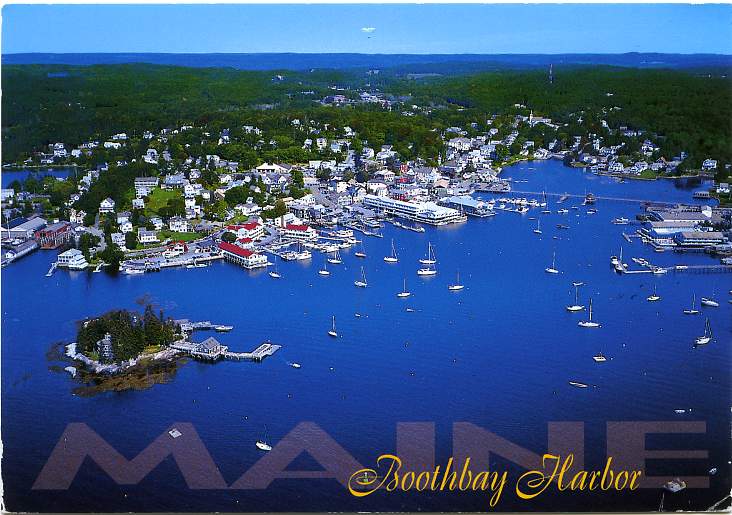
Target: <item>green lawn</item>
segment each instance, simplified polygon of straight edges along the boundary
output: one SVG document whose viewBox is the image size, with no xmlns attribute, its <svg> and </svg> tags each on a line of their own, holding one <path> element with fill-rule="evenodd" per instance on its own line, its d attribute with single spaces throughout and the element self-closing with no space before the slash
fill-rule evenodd
<svg viewBox="0 0 732 515">
<path fill-rule="evenodd" d="M 167 205 L 168 201 L 175 198 L 182 198 L 183 196 L 181 190 L 172 190 L 159 188 L 155 188 L 149 195 L 145 203 L 145 212 L 146 216 L 156 215 L 159 209 Z"/>
<path fill-rule="evenodd" d="M 159 239 L 162 241 L 168 238 L 177 241 L 190 241 L 202 238 L 205 234 L 193 232 L 187 233 L 178 232 L 174 232 L 166 230 L 161 230 L 159 233 Z"/>
</svg>

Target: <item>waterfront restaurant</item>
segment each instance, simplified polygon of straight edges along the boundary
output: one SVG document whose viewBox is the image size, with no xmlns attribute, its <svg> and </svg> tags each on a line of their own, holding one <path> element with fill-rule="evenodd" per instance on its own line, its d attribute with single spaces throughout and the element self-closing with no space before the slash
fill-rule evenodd
<svg viewBox="0 0 732 515">
<path fill-rule="evenodd" d="M 226 242 L 222 242 L 218 244 L 223 254 L 225 259 L 241 266 L 247 269 L 252 269 L 269 266 L 268 258 L 264 255 L 255 253 L 250 250 L 242 248 L 234 244 Z"/>
<path fill-rule="evenodd" d="M 75 270 L 83 270 L 89 266 L 82 252 L 77 249 L 70 249 L 64 252 L 63 252 L 57 256 L 57 263 L 59 267 L 64 267 Z"/>
<path fill-rule="evenodd" d="M 390 198 L 372 195 L 366 195 L 364 198 L 364 205 L 377 211 L 390 215 L 401 217 L 418 222 L 434 225 L 444 225 L 465 220 L 464 217 L 458 210 L 447 207 L 441 206 L 433 202 L 408 202 Z"/>
</svg>

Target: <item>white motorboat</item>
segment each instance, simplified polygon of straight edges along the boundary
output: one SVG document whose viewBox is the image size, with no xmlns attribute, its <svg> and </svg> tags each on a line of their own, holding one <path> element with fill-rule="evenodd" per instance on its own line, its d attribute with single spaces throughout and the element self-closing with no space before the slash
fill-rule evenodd
<svg viewBox="0 0 732 515">
<path fill-rule="evenodd" d="M 301 368 L 301 365 L 299 363 L 293 362 L 288 364 L 293 368 L 297 369 Z"/>
<path fill-rule="evenodd" d="M 700 336 L 695 339 L 695 346 L 699 346 L 708 344 L 712 338 L 712 332 L 709 319 L 708 317 L 705 322 L 705 326 L 704 335 Z"/>
<path fill-rule="evenodd" d="M 437 272 L 435 268 L 430 266 L 426 266 L 428 267 L 417 269 L 417 274 L 421 276 L 431 276 L 436 275 Z"/>
<path fill-rule="evenodd" d="M 398 258 L 395 247 L 394 242 L 392 238 L 391 245 L 391 255 L 389 256 L 384 257 L 383 260 L 388 263 L 394 263 L 398 262 Z"/>
<path fill-rule="evenodd" d="M 583 320 L 578 322 L 578 326 L 586 328 L 599 328 L 600 324 L 594 321 L 593 322 L 593 318 L 592 299 L 590 299 L 589 306 L 589 315 L 588 320 Z"/>
<path fill-rule="evenodd" d="M 358 287 L 364 288 L 368 286 L 368 284 L 366 280 L 365 271 L 363 267 L 361 267 L 361 277 L 360 279 L 355 281 L 354 285 Z"/>
<path fill-rule="evenodd" d="M 332 319 L 332 325 L 331 330 L 328 331 L 328 335 L 332 337 L 338 337 L 338 332 L 337 334 L 336 327 L 335 316 L 333 316 Z"/>
<path fill-rule="evenodd" d="M 713 299 L 712 298 L 702 297 L 700 302 L 702 306 L 711 307 L 719 307 L 719 303 Z"/>
<path fill-rule="evenodd" d="M 459 291 L 464 289 L 464 285 L 460 283 L 460 278 L 459 271 L 457 271 L 456 283 L 448 285 L 448 290 L 451 291 Z"/>
<path fill-rule="evenodd" d="M 142 269 L 132 268 L 125 268 L 121 271 L 125 274 L 130 275 L 138 275 L 143 274 L 146 272 Z"/>
<path fill-rule="evenodd" d="M 587 384 L 575 381 L 569 381 L 569 384 L 572 386 L 579 388 L 588 388 L 588 386 Z"/>
<path fill-rule="evenodd" d="M 426 265 L 431 265 L 436 264 L 436 256 L 435 258 L 433 247 L 431 246 L 431 242 L 428 242 L 428 248 L 427 257 L 419 260 L 420 263 Z"/>
<path fill-rule="evenodd" d="M 679 492 L 687 487 L 686 482 L 678 478 L 676 478 L 667 482 L 664 486 L 665 489 L 673 493 Z"/>
<path fill-rule="evenodd" d="M 406 283 L 406 279 L 405 277 L 403 285 L 403 289 L 401 292 L 397 293 L 397 297 L 402 298 L 406 298 L 410 296 L 411 294 L 412 293 L 407 290 Z"/>
</svg>

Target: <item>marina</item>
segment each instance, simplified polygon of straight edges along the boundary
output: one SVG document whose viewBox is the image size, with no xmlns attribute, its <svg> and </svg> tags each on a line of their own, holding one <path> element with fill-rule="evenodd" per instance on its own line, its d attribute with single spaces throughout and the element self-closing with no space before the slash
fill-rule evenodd
<svg viewBox="0 0 732 515">
<path fill-rule="evenodd" d="M 13 455 L 38 456 L 33 449 L 52 449 L 67 423 L 95 413 L 94 431 L 107 438 L 135 423 L 145 434 L 128 431 L 133 446 L 143 450 L 152 435 L 164 434 L 168 424 L 178 424 L 185 412 L 215 456 L 226 456 L 234 447 L 246 463 L 255 463 L 263 453 L 254 444 L 268 427 L 266 443 L 274 448 L 300 421 L 313 420 L 353 453 L 363 455 L 393 445 L 394 427 L 406 420 L 429 420 L 444 428 L 464 419 L 536 451 L 546 447 L 546 422 L 565 412 L 588 427 L 605 427 L 609 420 L 635 420 L 639 403 L 650 420 L 709 419 L 704 441 L 710 464 L 719 466 L 718 478 L 726 478 L 728 392 L 731 351 L 722 338 L 732 333 L 732 300 L 720 260 L 703 252 L 656 252 L 633 235 L 631 244 L 622 236 L 632 225 L 611 225 L 612 218 L 634 218 L 638 207 L 626 202 L 603 202 L 602 197 L 665 198 L 671 203 L 688 201 L 691 193 L 664 182 L 617 182 L 550 162 L 514 166 L 504 172 L 527 182 L 524 189 L 541 192 L 568 192 L 567 214 L 540 214 L 542 208 L 506 203 L 505 207 L 528 207 L 526 215 L 496 210 L 496 217 L 471 217 L 461 225 L 427 226 L 423 234 L 384 223 L 377 229 L 384 237 L 367 237 L 352 229 L 361 243 L 339 250 L 342 265 L 327 264 L 326 239 L 316 239 L 317 248 L 274 240 L 265 245 L 272 266 L 249 272 L 219 258 L 205 268 L 165 267 L 162 272 L 138 275 L 55 271 L 50 279 L 44 275 L 56 260 L 55 251 L 37 251 L 3 269 L 3 302 L 8 322 L 3 328 L 3 345 L 12 345 L 13 358 L 3 376 L 7 409 L 22 414 L 5 422 L 4 435 L 15 434 Z M 168 381 L 148 390 L 85 398 L 73 395 L 69 373 L 49 373 L 46 354 L 53 341 L 74 339 L 77 321 L 120 306 L 135 310 L 142 295 L 150 298 L 167 317 L 205 323 L 188 339 L 202 342 L 212 335 L 226 350 L 212 367 L 205 352 Z M 455 396 L 437 389 L 425 400 L 425 388 L 446 381 L 457 391 L 491 391 L 491 395 Z M 231 508 L 231 493 L 207 492 L 207 501 L 224 511 Z M 597 215 L 585 215 L 581 202 L 587 190 L 595 192 Z M 639 508 L 658 506 L 657 490 L 639 493 Z M 608 257 L 621 254 L 631 273 L 617 274 Z M 272 354 L 256 353 L 260 341 L 284 344 Z M 604 446 L 604 437 L 586 430 L 587 448 Z M 589 319 L 590 298 L 597 329 L 580 328 L 578 322 Z M 694 347 L 697 338 L 704 337 L 706 317 L 713 335 L 709 343 Z M 272 506 L 271 494 L 252 492 L 256 504 Z M 437 433 L 436 444 L 449 453 L 450 435 Z M 264 366 L 237 364 L 235 353 L 243 361 L 261 356 Z M 429 265 L 439 272 L 432 276 L 416 276 L 416 270 Z M 369 287 L 354 287 L 363 265 Z M 351 440 L 355 425 L 343 423 L 344 416 L 355 422 L 363 438 Z M 686 317 L 694 292 L 699 315 Z M 312 252 L 311 259 L 286 259 L 298 251 Z M 720 307 L 701 307 L 701 296 L 715 300 Z M 138 414 L 129 424 L 119 416 L 120 410 Z M 382 260 L 392 254 L 392 239 L 399 260 L 394 264 Z M 57 421 L 42 430 L 34 422 L 40 419 Z M 534 217 L 540 218 L 541 236 L 533 235 Z M 546 273 L 555 252 L 557 274 Z M 391 410 L 382 409 L 385 397 L 394 398 Z M 539 406 L 528 419 L 523 405 Z M 44 312 L 44 324 L 35 323 L 34 312 Z M 273 281 L 267 271 L 276 269 L 283 278 Z M 431 247 L 436 266 L 419 262 L 429 258 Z M 453 283 L 466 286 L 461 292 L 447 289 Z M 216 332 L 216 325 L 234 327 L 229 332 Z M 635 403 L 616 403 L 617 398 L 632 398 Z M 78 480 L 95 482 L 92 472 Z M 655 293 L 662 298 L 655 303 L 646 299 Z M 327 265 L 328 277 L 317 275 Z M 85 303 L 67 302 L 83 296 Z M 669 271 L 654 275 L 654 267 Z"/>
</svg>

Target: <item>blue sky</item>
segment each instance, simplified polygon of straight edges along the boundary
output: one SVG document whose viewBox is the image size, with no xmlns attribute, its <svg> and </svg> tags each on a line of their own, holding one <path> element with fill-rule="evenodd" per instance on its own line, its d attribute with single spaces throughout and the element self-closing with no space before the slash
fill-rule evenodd
<svg viewBox="0 0 732 515">
<path fill-rule="evenodd" d="M 169 53 L 304 52 L 419 53 L 620 53 L 625 52 L 732 53 L 732 5 L 605 5 L 601 4 L 527 5 L 433 5 L 362 4 L 316 5 L 174 5 L 6 5 L 2 11 L 2 52 L 156 52 Z"/>
</svg>

